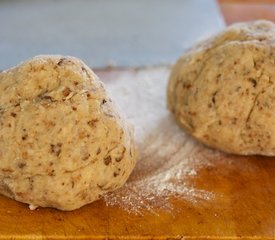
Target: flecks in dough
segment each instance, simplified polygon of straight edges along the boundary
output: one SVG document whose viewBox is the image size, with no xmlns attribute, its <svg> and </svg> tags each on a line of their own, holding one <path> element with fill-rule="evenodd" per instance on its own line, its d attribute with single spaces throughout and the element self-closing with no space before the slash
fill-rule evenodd
<svg viewBox="0 0 275 240">
<path fill-rule="evenodd" d="M 245 154 L 275 155 L 275 61 L 275 25 L 268 21 L 256 21 L 232 25 L 219 34 L 193 47 L 180 58 L 172 70 L 167 91 L 169 108 L 176 118 L 180 125 L 196 138 L 207 145 L 230 153 Z"/>
<path fill-rule="evenodd" d="M 56 56 L 38 56 L 0 74 L 0 186 L 0 193 L 19 201 L 27 203 L 31 206 L 53 207 L 63 210 L 73 210 L 98 199 L 103 193 L 117 189 L 124 184 L 134 167 L 136 159 L 133 137 L 133 128 L 124 120 L 106 91 L 103 84 L 98 79 L 96 75 L 80 60 L 72 57 Z"/>
</svg>

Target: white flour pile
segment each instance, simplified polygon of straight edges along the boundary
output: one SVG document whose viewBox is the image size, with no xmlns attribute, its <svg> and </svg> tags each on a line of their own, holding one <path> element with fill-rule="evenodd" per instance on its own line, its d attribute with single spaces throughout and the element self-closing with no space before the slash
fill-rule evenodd
<svg viewBox="0 0 275 240">
<path fill-rule="evenodd" d="M 214 197 L 212 193 L 201 189 L 196 189 L 193 185 L 192 180 L 196 175 L 196 170 L 204 167 L 207 161 L 203 161 L 202 156 L 199 152 L 201 148 L 178 127 L 166 107 L 166 86 L 169 73 L 169 68 L 164 67 L 156 69 L 133 71 L 130 78 L 127 73 L 123 72 L 116 74 L 115 78 L 105 81 L 107 87 L 110 91 L 112 96 L 118 103 L 134 126 L 139 155 L 136 167 L 130 178 L 124 187 L 117 191 L 103 196 L 107 205 L 120 207 L 132 213 L 140 213 L 144 210 L 153 211 L 157 208 L 170 209 L 174 207 L 168 202 L 170 198 L 176 196 L 182 198 L 187 201 L 194 202 L 200 200 L 205 201 Z"/>
</svg>

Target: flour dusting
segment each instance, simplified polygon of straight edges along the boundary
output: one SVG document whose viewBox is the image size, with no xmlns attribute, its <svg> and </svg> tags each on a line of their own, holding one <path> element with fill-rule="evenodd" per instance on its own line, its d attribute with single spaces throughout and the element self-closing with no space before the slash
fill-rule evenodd
<svg viewBox="0 0 275 240">
<path fill-rule="evenodd" d="M 166 107 L 166 86 L 170 70 L 168 67 L 156 68 L 158 69 L 137 70 L 131 73 L 131 80 L 127 71 L 116 75 L 116 79 L 112 79 L 105 81 L 106 85 L 112 96 L 123 110 L 130 121 L 135 127 L 135 132 L 138 151 L 138 161 L 136 167 L 127 183 L 120 189 L 104 196 L 104 200 L 108 206 L 117 206 L 124 209 L 129 212 L 139 214 L 145 210 L 153 212 L 158 208 L 167 209 L 173 209 L 173 205 L 169 201 L 171 197 L 177 197 L 193 203 L 210 200 L 214 197 L 213 193 L 207 191 L 202 189 L 197 189 L 194 183 L 197 171 L 207 163 L 200 153 L 202 147 L 183 132 L 178 126 Z"/>
</svg>

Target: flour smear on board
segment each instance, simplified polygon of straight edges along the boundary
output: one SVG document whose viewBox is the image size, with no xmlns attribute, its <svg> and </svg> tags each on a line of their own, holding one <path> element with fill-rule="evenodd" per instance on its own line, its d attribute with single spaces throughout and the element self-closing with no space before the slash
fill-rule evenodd
<svg viewBox="0 0 275 240">
<path fill-rule="evenodd" d="M 123 188 L 108 194 L 103 197 L 108 206 L 118 206 L 129 212 L 138 214 L 146 210 L 153 212 L 157 208 L 171 209 L 174 207 L 168 202 L 171 197 L 183 198 L 185 201 L 195 202 L 199 200 L 209 200 L 214 197 L 213 193 L 193 187 L 192 180 L 197 174 L 196 170 L 205 167 L 206 161 L 202 161 L 198 144 L 185 134 L 178 126 L 166 107 L 166 88 L 170 70 L 167 66 L 162 68 L 142 70 L 133 70 L 133 72 L 122 72 L 115 75 L 115 79 L 105 81 L 107 88 L 120 107 L 125 113 L 130 122 L 135 126 L 135 133 L 138 150 L 138 162 L 131 176 Z"/>
</svg>

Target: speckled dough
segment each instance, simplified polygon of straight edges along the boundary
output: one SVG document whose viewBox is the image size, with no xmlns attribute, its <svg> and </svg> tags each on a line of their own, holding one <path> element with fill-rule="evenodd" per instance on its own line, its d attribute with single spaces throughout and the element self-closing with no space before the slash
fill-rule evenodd
<svg viewBox="0 0 275 240">
<path fill-rule="evenodd" d="M 172 71 L 168 87 L 168 106 L 180 124 L 193 136 L 207 145 L 230 153 L 245 154 L 275 155 L 275 26 L 272 22 L 264 21 L 254 21 L 256 22 L 241 23 L 230 26 L 223 32 L 199 44 L 183 55 L 177 62 Z"/>
<path fill-rule="evenodd" d="M 17 200 L 35 206 L 52 207 L 64 210 L 73 210 L 96 200 L 104 193 L 115 190 L 123 185 L 129 176 L 135 164 L 136 155 L 133 140 L 133 129 L 121 116 L 106 92 L 103 85 L 92 71 L 81 61 L 73 57 L 51 56 L 38 56 L 16 67 L 0 73 L 0 172 L 0 193 Z"/>
</svg>

